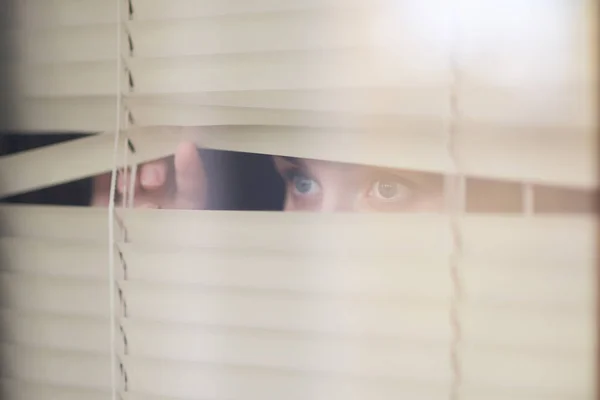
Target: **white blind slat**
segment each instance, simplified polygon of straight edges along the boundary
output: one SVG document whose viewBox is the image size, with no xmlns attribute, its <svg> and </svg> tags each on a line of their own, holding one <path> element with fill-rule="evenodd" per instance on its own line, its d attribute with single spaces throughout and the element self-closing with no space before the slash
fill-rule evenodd
<svg viewBox="0 0 600 400">
<path fill-rule="evenodd" d="M 108 283 L 104 281 L 67 279 L 63 278 L 31 277 L 2 273 L 0 277 L 0 285 L 5 295 L 0 299 L 0 308 L 18 310 L 22 312 L 58 314 L 71 316 L 96 318 L 101 317 L 108 317 L 109 313 L 108 305 Z"/>
<path fill-rule="evenodd" d="M 77 351 L 98 354 L 108 354 L 110 348 L 106 333 L 109 329 L 109 319 L 97 319 L 86 317 L 76 317 L 44 314 L 26 313 L 16 310 L 1 310 L 0 319 L 3 324 L 3 333 L 2 342 L 17 345 L 58 350 Z"/>
<path fill-rule="evenodd" d="M 102 0 L 23 0 L 15 3 L 18 17 L 18 26 L 27 30 L 44 28 L 73 26 L 85 26 L 110 23 L 117 23 L 116 7 L 113 3 Z"/>
<path fill-rule="evenodd" d="M 133 58 L 128 62 L 135 79 L 135 92 L 153 94 L 160 93 L 191 93 L 201 91 L 260 90 L 274 90 L 364 87 L 440 84 L 448 83 L 448 59 L 442 51 L 424 53 L 415 58 L 389 60 L 373 51 L 342 50 L 321 52 L 287 52 L 275 54 L 255 54 L 206 57 L 181 57 L 154 59 Z"/>
<path fill-rule="evenodd" d="M 39 349 L 4 344 L 0 346 L 3 364 L 3 377 L 43 384 L 70 387 L 74 389 L 110 390 L 110 371 L 109 357 L 102 355 L 97 355 L 81 352 L 70 352 L 55 350 Z"/>
<path fill-rule="evenodd" d="M 399 378 L 431 373 L 433 380 L 448 373 L 449 353 L 440 351 L 447 343 L 420 345 L 418 343 L 384 342 L 376 344 L 371 340 L 347 340 L 339 338 L 325 339 L 306 338 L 300 339 L 288 338 L 284 335 L 252 335 L 228 334 L 224 332 L 204 332 L 197 330 L 159 330 L 153 329 L 145 330 L 143 325 L 126 324 L 128 340 L 132 340 L 131 354 L 137 356 L 170 360 L 191 361 L 199 363 L 211 363 L 272 368 L 311 372 L 335 373 L 347 375 L 372 376 L 383 376 Z M 390 357 L 390 354 L 402 355 L 402 357 Z"/>
<path fill-rule="evenodd" d="M 106 221 L 106 210 L 101 208 L 82 207 L 46 206 L 24 205 L 17 205 L 1 204 L 0 209 L 0 236 L 11 237 L 43 238 L 53 240 L 72 240 L 79 243 L 86 241 L 98 243 L 106 243 L 108 232 Z M 72 229 L 76 226 L 81 229 Z"/>
<path fill-rule="evenodd" d="M 0 157 L 0 170 L 3 171 L 0 176 L 0 196 L 6 196 L 67 182 L 71 180 L 76 180 L 88 176 L 92 176 L 109 170 L 110 159 L 106 158 L 112 153 L 114 138 L 110 135 L 97 135 L 78 140 L 74 140 L 64 143 L 48 146 L 11 155 Z M 36 165 L 38 168 L 30 168 L 29 165 Z M 56 160 L 62 160 L 58 164 Z"/>
<path fill-rule="evenodd" d="M 382 47 L 381 51 L 397 53 L 401 53 L 407 58 L 422 57 L 424 53 L 442 50 L 442 42 L 421 42 L 420 51 L 415 45 L 419 32 L 414 24 L 403 24 L 401 17 L 394 33 L 382 32 L 381 24 L 385 23 L 386 9 L 366 8 L 355 10 L 338 10 L 327 12 L 323 10 L 283 12 L 275 13 L 230 15 L 208 18 L 167 21 L 133 21 L 128 24 L 135 47 L 135 57 L 169 57 L 195 55 L 281 51 L 356 48 L 371 46 Z M 450 10 L 445 6 L 446 20 Z M 184 43 L 179 39 L 184 37 L 189 38 Z M 444 14 L 442 10 L 438 9 L 436 14 Z"/>
<path fill-rule="evenodd" d="M 399 253 L 417 250 L 427 252 L 433 248 L 442 250 L 447 248 L 449 235 L 447 216 L 431 214 L 369 214 L 263 213 L 170 211 L 137 210 L 124 214 L 129 236 L 134 242 L 158 245 L 174 245 L 204 248 L 237 243 L 241 249 L 267 248 L 273 251 L 284 249 L 294 249 L 310 251 L 318 254 L 322 252 L 340 253 L 340 249 L 348 252 L 352 245 L 358 250 L 393 249 Z M 525 258 L 536 254 L 552 254 L 552 250 L 564 251 L 563 255 L 582 254 L 594 254 L 595 239 L 595 226 L 593 221 L 584 217 L 573 217 L 559 216 L 524 219 L 519 216 L 489 216 L 473 215 L 464 217 L 461 222 L 462 235 L 465 251 L 475 255 L 512 255 Z M 561 249 L 562 243 L 572 243 L 573 249 Z"/>
<path fill-rule="evenodd" d="M 339 398 L 358 399 L 367 397 L 377 399 L 387 399 L 407 397 L 421 399 L 441 399 L 447 396 L 448 381 L 437 381 L 429 374 L 404 381 L 364 380 L 334 376 L 325 378 L 314 375 L 287 374 L 266 370 L 234 368 L 210 369 L 206 367 L 183 366 L 165 363 L 153 364 L 130 359 L 125 363 L 129 370 L 134 371 L 129 377 L 132 390 L 145 391 L 167 396 L 190 398 L 196 396 L 234 397 L 243 394 L 245 398 L 277 398 L 284 395 L 292 399 L 302 399 L 312 395 L 321 398 Z M 592 393 L 579 387 L 580 383 L 591 384 L 588 376 L 580 370 L 571 370 L 565 375 L 563 369 L 567 364 L 549 364 L 541 362 L 529 362 L 527 356 L 513 354 L 504 357 L 504 361 L 513 357 L 512 365 L 520 365 L 520 368 L 515 368 L 504 371 L 511 378 L 521 378 L 520 383 L 507 390 L 518 395 L 526 393 L 542 397 L 558 393 L 571 398 L 584 399 Z M 471 375 L 474 379 L 473 383 L 462 387 L 465 392 L 482 390 L 491 381 L 502 386 L 502 376 L 491 376 L 485 381 L 475 370 L 478 361 L 484 361 L 473 355 L 470 359 L 474 368 L 467 372 L 466 379 Z M 484 375 L 489 369 L 480 366 L 502 361 L 489 359 L 487 363 L 480 364 L 478 370 Z M 527 387 L 527 379 L 537 378 L 540 386 Z M 547 379 L 540 379 L 544 374 Z"/>
<path fill-rule="evenodd" d="M 439 296 L 451 296 L 451 284 L 445 271 L 447 263 L 446 257 L 417 253 L 410 255 L 387 251 L 376 256 L 355 254 L 350 256 L 338 254 L 306 255 L 298 252 L 248 251 L 231 249 L 216 251 L 199 250 L 182 253 L 179 249 L 161 251 L 155 247 L 129 245 L 120 246 L 126 261 L 128 280 L 190 286 L 197 285 L 317 293 L 394 296 L 429 296 L 432 292 Z M 552 304 L 592 304 L 595 297 L 595 260 L 580 258 L 578 268 L 570 268 L 574 258 L 531 257 L 517 261 L 498 261 L 491 255 L 486 259 L 479 257 L 466 257 L 461 262 L 465 294 L 473 299 L 485 296 L 496 301 L 505 301 Z M 105 245 L 4 238 L 0 240 L 0 247 L 3 251 L 3 271 L 59 277 L 106 280 L 105 266 L 107 261 Z"/>
<path fill-rule="evenodd" d="M 307 90 L 286 90 L 224 91 L 198 92 L 186 94 L 163 93 L 155 95 L 145 95 L 132 93 L 125 97 L 130 104 L 151 104 L 171 106 L 179 105 L 183 108 L 195 106 L 213 106 L 254 108 L 261 109 L 356 113 L 360 114 L 425 115 L 429 116 L 438 115 L 440 110 L 445 106 L 449 92 L 447 86 L 406 86 L 399 90 L 392 88 L 361 88 L 343 89 L 338 88 Z"/>
<path fill-rule="evenodd" d="M 57 98 L 30 98 L 19 101 L 17 108 L 18 112 L 11 126 L 6 126 L 7 129 L 19 129 L 25 132 L 43 133 L 49 130 L 56 132 L 72 131 L 77 132 L 97 132 L 114 130 L 117 116 L 116 96 L 92 96 Z"/>
<path fill-rule="evenodd" d="M 77 389 L 67 386 L 59 386 L 39 384 L 27 381 L 23 381 L 7 379 L 2 379 L 0 382 L 0 392 L 4 398 L 15 400 L 106 400 L 109 395 L 109 391 Z"/>
<path fill-rule="evenodd" d="M 117 57 L 117 34 L 118 24 L 102 24 L 98 25 L 69 27 L 35 30 L 20 32 L 21 41 L 18 48 L 20 54 L 19 61 L 31 64 L 52 64 L 55 69 L 57 63 L 64 64 L 78 62 L 93 62 L 110 60 L 115 64 Z M 123 35 L 123 46 L 127 45 L 127 36 Z"/>
<path fill-rule="evenodd" d="M 439 116 L 448 96 L 448 88 L 425 88 L 405 87 L 394 90 L 364 89 L 294 90 L 186 93 L 145 95 L 133 93 L 123 99 L 137 126 L 173 125 L 200 126 L 249 124 L 357 128 L 392 127 L 403 133 L 411 130 L 404 125 L 411 119 Z M 528 94 L 513 88 L 488 88 L 466 85 L 461 88 L 462 115 L 470 120 L 511 126 L 524 125 L 530 130 L 546 129 L 577 136 L 592 136 L 596 121 L 594 107 L 589 94 L 581 92 L 579 88 L 546 87 L 534 89 Z M 28 98 L 18 102 L 18 117 L 14 127 L 7 128 L 37 131 L 58 130 L 110 131 L 114 127 L 116 112 L 115 97 L 108 95 L 84 96 L 63 96 L 51 93 L 45 98 Z M 539 90 L 547 93 L 547 101 L 539 101 Z"/>
<path fill-rule="evenodd" d="M 200 213 L 183 210 L 136 210 L 125 213 L 122 217 L 127 225 L 129 238 L 135 243 L 157 245 L 168 250 L 169 246 L 207 248 L 218 248 L 220 244 L 235 244 L 239 250 L 268 249 L 274 252 L 282 250 L 309 250 L 315 254 L 342 254 L 352 246 L 360 252 L 369 249 L 386 249 L 397 254 L 413 254 L 416 250 L 428 255 L 431 248 L 446 249 L 450 246 L 447 216 L 428 214 L 396 214 L 376 215 L 372 214 L 250 213 L 217 211 Z M 595 222 L 584 217 L 547 216 L 524 219 L 518 216 L 498 216 L 466 215 L 461 223 L 463 242 L 466 255 L 479 260 L 509 260 L 513 262 L 520 260 L 561 260 L 580 259 L 579 266 L 595 259 Z M 0 209 L 1 231 L 2 236 L 23 236 L 41 238 L 104 241 L 107 236 L 105 224 L 105 211 L 99 208 L 74 208 L 54 206 L 29 206 L 1 205 Z M 81 227 L 80 231 L 73 231 L 73 226 Z M 560 246 L 565 243 L 571 243 L 568 247 Z M 260 227 L 258 231 L 249 227 Z M 373 241 L 374 236 L 381 240 Z"/>
<path fill-rule="evenodd" d="M 120 285 L 126 297 L 128 315 L 134 318 L 176 323 L 201 324 L 289 331 L 332 333 L 351 335 L 395 335 L 421 340 L 427 338 L 438 340 L 448 333 L 446 298 L 422 295 L 401 298 L 335 297 L 302 293 L 291 294 L 263 291 L 245 291 L 220 288 L 198 288 L 182 286 L 125 282 Z M 59 278 L 12 276 L 4 274 L 0 278 L 5 296 L 1 301 L 4 308 L 39 313 L 50 313 L 76 317 L 108 317 L 106 303 L 107 290 L 105 282 Z M 497 344 L 508 343 L 517 344 L 530 341 L 519 324 L 504 342 L 501 332 L 494 333 L 486 330 L 486 325 L 479 322 L 483 312 L 504 315 L 508 320 L 525 321 L 540 313 L 550 321 L 576 321 L 573 333 L 579 338 L 586 337 L 585 329 L 590 327 L 583 318 L 592 309 L 592 305 L 581 302 L 575 306 L 568 306 L 573 303 L 530 303 L 523 301 L 518 303 L 490 301 L 489 295 L 472 298 L 476 305 L 465 306 L 464 322 L 472 319 L 473 336 Z M 543 343 L 554 343 L 556 338 L 569 333 L 560 330 L 541 335 Z M 525 326 L 545 326 L 537 319 Z M 588 348 L 590 341 L 582 343 L 582 347 Z"/>
<path fill-rule="evenodd" d="M 309 0 L 300 2 L 273 0 L 254 0 L 250 1 L 234 0 L 225 2 L 212 0 L 176 0 L 169 2 L 150 0 L 134 0 L 133 5 L 136 19 L 143 20 L 157 20 L 180 19 L 213 16 L 247 14 L 260 14 L 272 12 L 315 10 L 352 9 L 356 8 L 365 9 L 365 3 L 359 0 Z M 369 7 L 393 4 L 388 0 L 376 0 L 369 3 Z"/>
<path fill-rule="evenodd" d="M 30 64 L 22 66 L 18 73 L 18 93 L 23 96 L 41 97 L 48 96 L 67 96 L 114 95 L 119 87 L 127 87 L 126 74 L 122 74 L 121 86 L 118 86 L 116 65 L 114 60 L 100 61 L 60 64 Z"/>
</svg>

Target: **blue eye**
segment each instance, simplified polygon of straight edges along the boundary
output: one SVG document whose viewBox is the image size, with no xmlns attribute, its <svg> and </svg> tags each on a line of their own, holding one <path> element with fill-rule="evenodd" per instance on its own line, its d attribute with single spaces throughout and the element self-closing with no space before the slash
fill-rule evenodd
<svg viewBox="0 0 600 400">
<path fill-rule="evenodd" d="M 320 190 L 319 185 L 316 181 L 305 176 L 299 175 L 295 175 L 292 179 L 292 183 L 294 191 L 298 194 L 303 195 L 307 195 L 316 193 Z"/>
</svg>

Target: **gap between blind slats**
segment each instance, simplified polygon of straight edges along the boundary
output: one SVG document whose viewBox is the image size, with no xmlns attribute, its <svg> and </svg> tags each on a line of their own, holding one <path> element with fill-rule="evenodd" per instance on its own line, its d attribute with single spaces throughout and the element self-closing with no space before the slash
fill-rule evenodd
<svg viewBox="0 0 600 400">
<path fill-rule="evenodd" d="M 447 391 L 450 379 L 450 372 L 446 366 L 436 366 L 433 372 L 413 373 L 401 379 L 370 378 L 350 375 L 295 372 L 267 368 L 249 367 L 235 367 L 156 360 L 125 356 L 124 360 L 128 375 L 128 385 L 131 392 L 150 393 L 157 395 L 190 398 L 231 398 L 243 393 L 245 398 L 255 399 L 280 398 L 287 393 L 286 398 L 303 399 L 318 394 L 320 398 L 341 398 L 358 399 L 365 398 L 388 399 L 402 397 L 412 391 L 430 391 L 435 388 Z M 564 357 L 551 362 L 543 358 L 532 357 L 526 354 L 503 353 L 491 356 L 474 351 L 465 351 L 463 362 L 463 389 L 467 391 L 505 391 L 510 381 L 510 391 L 517 394 L 552 395 L 560 394 L 562 399 L 589 399 L 593 392 L 593 379 L 590 362 Z M 30 349 L 18 346 L 2 345 L 2 353 L 8 367 L 5 373 L 6 378 L 30 380 L 39 383 L 58 385 L 71 385 L 76 388 L 103 390 L 109 387 L 108 357 L 80 353 L 40 349 Z M 491 368 L 481 368 L 486 364 Z"/>
<path fill-rule="evenodd" d="M 216 149 L 373 165 L 383 167 L 442 173 L 453 173 L 453 166 L 447 153 L 443 136 L 438 133 L 443 125 L 442 121 L 421 120 L 406 124 L 412 128 L 398 136 L 393 130 L 356 131 L 352 133 L 336 129 L 321 129 L 261 127 L 158 127 L 130 130 L 127 135 L 136 148 L 136 153 L 129 156 L 129 163 L 139 163 L 172 155 L 181 140 L 191 140 L 201 147 Z M 595 156 L 595 137 L 577 136 L 544 135 L 545 131 L 516 133 L 489 126 L 489 132 L 480 131 L 487 126 L 472 124 L 465 126 L 458 142 L 456 151 L 462 161 L 462 169 L 465 174 L 477 177 L 504 179 L 570 186 L 597 187 L 597 172 Z M 7 156 L 0 157 L 0 196 L 8 196 L 91 176 L 110 171 L 112 166 L 113 141 L 111 135 L 98 135 Z M 29 168 L 33 161 L 39 168 Z"/>
</svg>

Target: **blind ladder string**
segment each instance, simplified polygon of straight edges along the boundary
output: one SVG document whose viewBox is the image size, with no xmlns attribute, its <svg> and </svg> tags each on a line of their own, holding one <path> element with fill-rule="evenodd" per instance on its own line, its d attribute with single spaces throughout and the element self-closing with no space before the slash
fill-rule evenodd
<svg viewBox="0 0 600 400">
<path fill-rule="evenodd" d="M 122 101 L 121 96 L 122 63 L 121 56 L 121 26 L 122 22 L 121 9 L 121 0 L 115 0 L 116 8 L 116 82 L 116 109 L 115 128 L 113 148 L 113 163 L 112 167 L 108 209 L 108 264 L 109 294 L 109 319 L 110 355 L 109 360 L 110 364 L 111 400 L 120 400 L 117 374 L 119 371 L 117 365 L 119 361 L 117 355 L 117 347 L 116 300 L 117 294 L 115 271 L 116 267 L 115 258 L 115 248 L 116 244 L 115 233 L 115 203 L 118 169 L 119 145 L 120 141 L 121 121 L 121 105 Z"/>
<path fill-rule="evenodd" d="M 135 192 L 137 176 L 138 164 L 134 161 L 131 166 L 128 183 L 129 183 L 129 187 L 125 189 L 126 191 L 124 197 L 124 204 L 131 209 L 134 206 Z M 135 85 L 131 69 L 128 64 L 126 67 L 127 77 L 127 93 L 130 94 L 135 91 Z M 128 59 L 131 59 L 134 55 L 134 47 L 133 38 L 127 25 L 126 28 L 128 52 Z M 125 123 L 127 127 L 135 124 L 132 112 L 126 103 L 125 107 L 127 115 Z M 127 22 L 132 21 L 134 15 L 133 0 L 127 0 L 127 4 L 128 8 L 127 13 Z M 135 145 L 128 139 L 125 151 L 135 153 Z"/>
<path fill-rule="evenodd" d="M 462 235 L 460 221 L 461 215 L 465 208 L 466 192 L 466 181 L 462 172 L 459 153 L 457 149 L 458 141 L 458 123 L 460 119 L 459 94 L 460 84 L 460 67 L 458 57 L 459 22 L 457 6 L 453 5 L 450 10 L 449 19 L 449 53 L 450 85 L 447 114 L 446 129 L 447 149 L 453 168 L 452 174 L 447 177 L 445 194 L 449 215 L 450 227 L 451 249 L 449 257 L 450 278 L 451 282 L 450 315 L 451 334 L 450 351 L 451 382 L 449 400 L 459 400 L 462 383 L 461 348 L 462 340 L 462 332 L 460 311 L 463 292 L 460 265 L 463 250 Z"/>
</svg>

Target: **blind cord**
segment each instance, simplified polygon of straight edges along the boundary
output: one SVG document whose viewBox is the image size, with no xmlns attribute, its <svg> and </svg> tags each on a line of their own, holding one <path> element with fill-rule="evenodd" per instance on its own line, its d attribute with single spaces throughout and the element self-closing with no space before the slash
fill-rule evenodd
<svg viewBox="0 0 600 400">
<path fill-rule="evenodd" d="M 450 349 L 451 386 L 449 396 L 449 400 L 459 400 L 462 382 L 461 353 L 462 334 L 460 309 L 462 300 L 462 281 L 460 273 L 460 263 L 462 255 L 463 244 L 460 220 L 466 201 L 466 181 L 462 172 L 459 154 L 457 150 L 458 139 L 458 123 L 460 116 L 460 112 L 458 92 L 460 87 L 460 68 L 458 59 L 459 49 L 458 45 L 459 31 L 458 11 L 455 5 L 450 8 L 449 44 L 450 89 L 447 114 L 448 120 L 446 125 L 447 131 L 447 149 L 453 168 L 453 174 L 447 178 L 446 194 L 450 217 L 450 231 L 452 246 L 449 258 L 450 277 L 452 290 L 450 305 L 451 344 Z"/>
<path fill-rule="evenodd" d="M 122 77 L 121 44 L 121 0 L 117 0 L 116 3 L 116 71 L 116 111 L 115 132 L 113 148 L 113 166 L 111 174 L 111 183 L 109 196 L 108 213 L 108 257 L 109 301 L 110 356 L 111 392 L 111 400 L 119 400 L 119 395 L 117 375 L 117 350 L 116 301 L 115 258 L 115 245 L 116 247 L 114 216 L 116 211 L 115 206 L 117 179 L 117 173 L 118 155 L 121 126 L 121 81 Z"/>
</svg>

